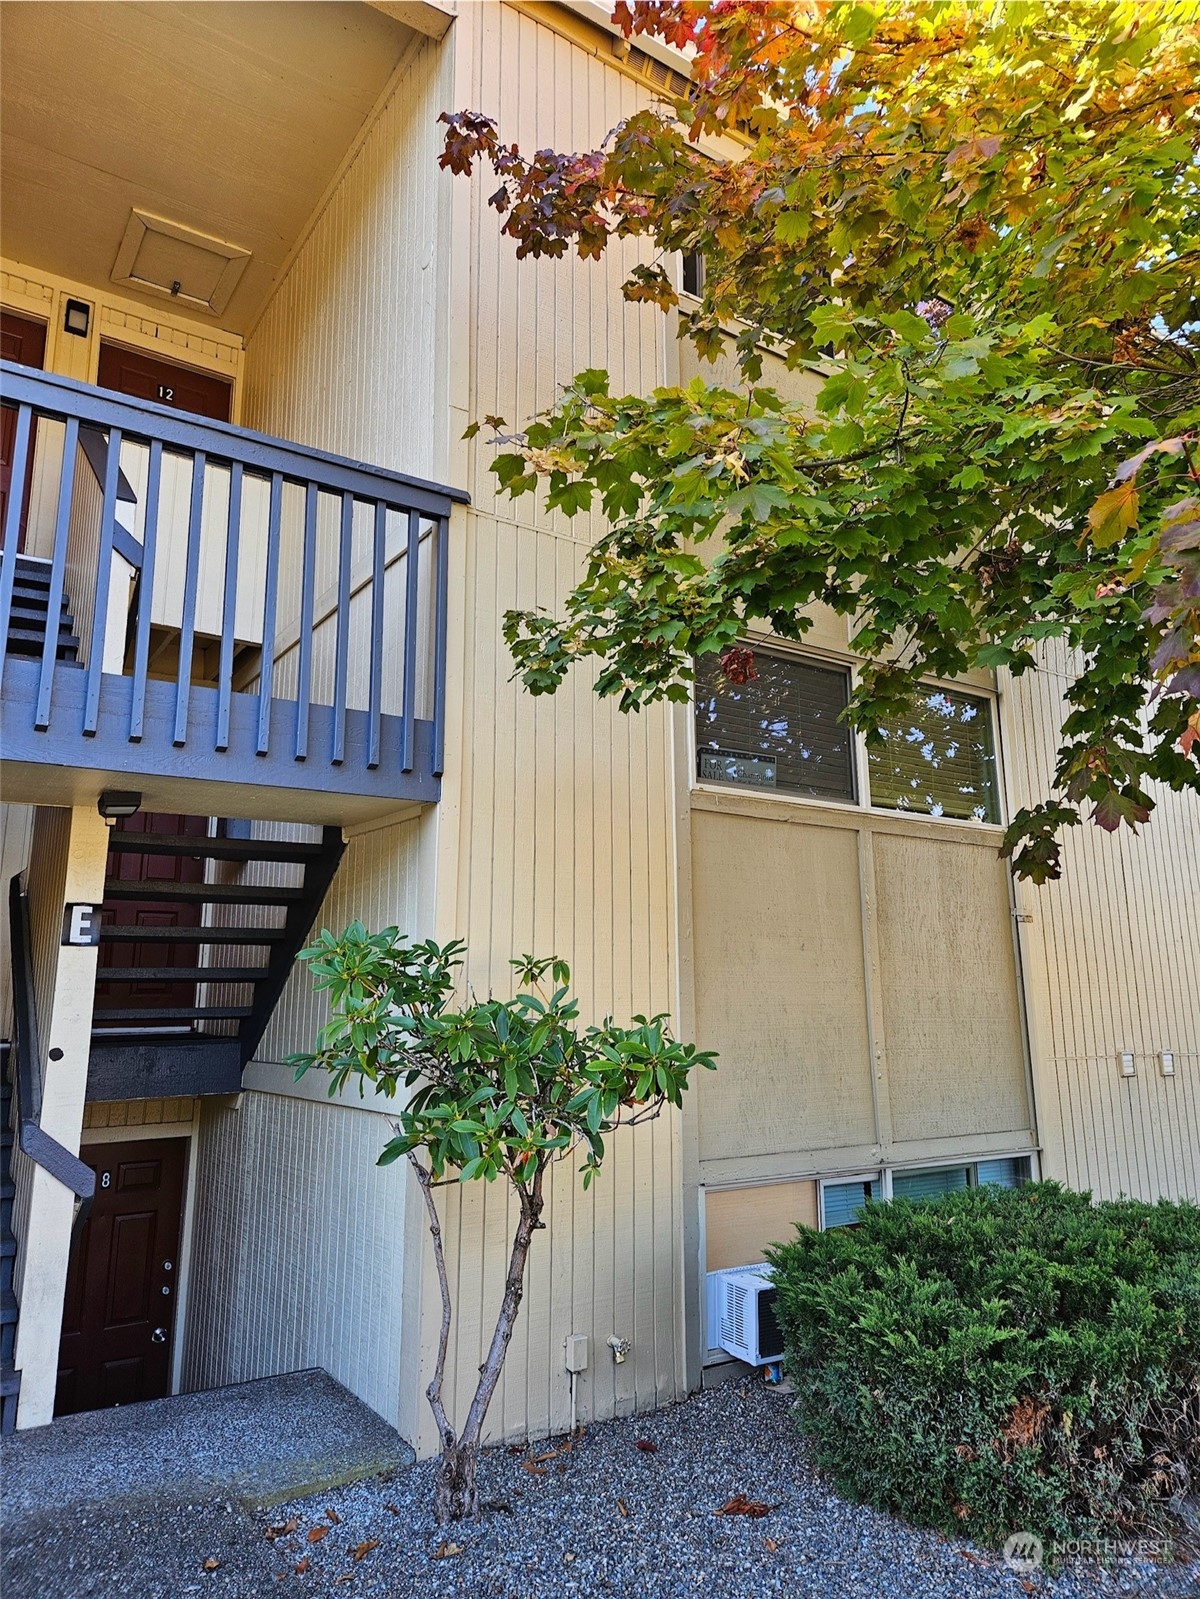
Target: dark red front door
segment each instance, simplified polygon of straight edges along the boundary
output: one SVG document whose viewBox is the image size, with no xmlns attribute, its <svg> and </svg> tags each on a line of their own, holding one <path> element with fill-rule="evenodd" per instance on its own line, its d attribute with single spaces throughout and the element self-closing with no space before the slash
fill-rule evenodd
<svg viewBox="0 0 1200 1599">
<path fill-rule="evenodd" d="M 142 943 L 121 941 L 100 944 L 93 1027 L 104 1028 L 104 1009 L 187 1009 L 195 1005 L 195 980 L 171 979 L 170 968 L 198 966 L 199 944 L 149 941 Z M 142 854 L 134 851 L 109 851 L 107 878 L 146 884 L 146 899 L 117 899 L 103 909 L 104 926 L 157 928 L 200 926 L 200 905 L 156 898 L 154 891 L 165 883 L 188 883 L 204 881 L 204 862 L 201 857 Z M 115 824 L 121 831 L 152 834 L 207 836 L 207 818 L 176 813 L 138 813 Z M 147 976 L 134 981 L 105 979 L 106 970 L 116 967 L 147 968 Z M 135 1029 L 137 1023 L 121 1022 L 121 1030 Z"/>
<path fill-rule="evenodd" d="M 186 1155 L 185 1138 L 82 1146 L 81 1159 L 96 1172 L 95 1198 L 69 1267 L 60 1350 L 56 1414 L 65 1414 L 161 1397 L 169 1391 L 172 1342 Z"/>
<path fill-rule="evenodd" d="M 43 369 L 47 329 L 44 324 L 4 310 L 0 315 L 0 355 L 5 359 L 38 369 Z M 12 488 L 11 479 L 17 424 L 17 411 L 15 407 L 5 406 L 0 409 L 0 536 L 5 525 L 8 502 Z M 23 548 L 33 461 L 34 431 L 31 430 L 25 475 L 25 509 L 22 515 L 18 548 Z"/>
<path fill-rule="evenodd" d="M 208 373 L 156 359 L 138 351 L 102 342 L 100 351 L 97 386 L 220 421 L 230 421 L 231 387 L 227 381 Z"/>
</svg>

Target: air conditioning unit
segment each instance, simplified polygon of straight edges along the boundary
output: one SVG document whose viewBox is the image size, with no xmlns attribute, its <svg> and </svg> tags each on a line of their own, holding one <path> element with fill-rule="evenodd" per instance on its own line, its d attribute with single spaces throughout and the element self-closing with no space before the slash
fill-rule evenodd
<svg viewBox="0 0 1200 1599">
<path fill-rule="evenodd" d="M 783 1342 L 775 1312 L 776 1290 L 770 1268 L 763 1264 L 707 1272 L 708 1342 L 711 1348 L 720 1348 L 753 1366 L 761 1366 L 781 1360 L 783 1356 Z"/>
</svg>

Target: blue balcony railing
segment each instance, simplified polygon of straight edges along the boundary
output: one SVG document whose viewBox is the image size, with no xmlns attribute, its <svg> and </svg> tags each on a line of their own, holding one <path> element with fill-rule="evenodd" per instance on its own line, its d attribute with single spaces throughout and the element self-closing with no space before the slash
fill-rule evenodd
<svg viewBox="0 0 1200 1599">
<path fill-rule="evenodd" d="M 449 515 L 461 492 L 4 362 L 0 366 L 3 403 L 16 413 L 0 571 L 0 735 L 11 798 L 23 797 L 13 775 L 48 764 L 121 776 L 198 779 L 310 792 L 375 800 L 435 800 L 443 767 Z"/>
</svg>

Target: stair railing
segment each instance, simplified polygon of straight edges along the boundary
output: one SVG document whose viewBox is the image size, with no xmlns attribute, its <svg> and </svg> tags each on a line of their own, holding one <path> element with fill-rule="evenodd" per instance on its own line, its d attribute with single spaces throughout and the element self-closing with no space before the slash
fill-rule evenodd
<svg viewBox="0 0 1200 1599">
<path fill-rule="evenodd" d="M 70 1190 L 79 1202 L 72 1229 L 72 1244 L 86 1220 L 95 1191 L 95 1173 L 40 1126 L 43 1097 L 28 898 L 18 873 L 10 880 L 9 911 L 13 1014 L 13 1087 L 19 1148 L 27 1157 Z"/>
</svg>

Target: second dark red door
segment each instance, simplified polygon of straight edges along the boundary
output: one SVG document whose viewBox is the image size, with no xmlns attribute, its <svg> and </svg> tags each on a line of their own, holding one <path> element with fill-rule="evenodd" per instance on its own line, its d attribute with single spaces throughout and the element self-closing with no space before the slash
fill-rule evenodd
<svg viewBox="0 0 1200 1599">
<path fill-rule="evenodd" d="M 162 1139 L 82 1146 L 81 1159 L 96 1172 L 95 1198 L 69 1267 L 60 1350 L 56 1413 L 65 1414 L 163 1397 L 170 1389 L 172 1339 L 179 1270 L 178 1254 L 186 1163 L 186 1139 Z"/>
</svg>

